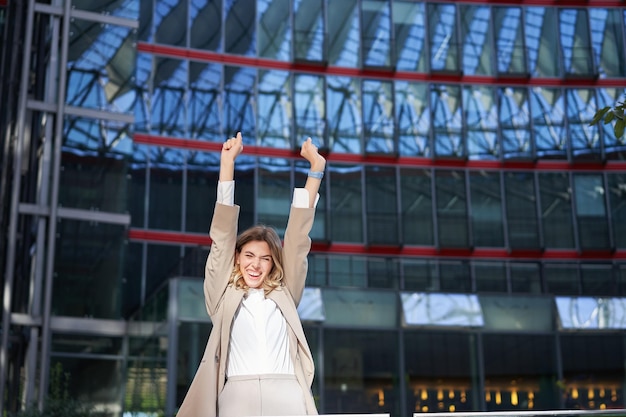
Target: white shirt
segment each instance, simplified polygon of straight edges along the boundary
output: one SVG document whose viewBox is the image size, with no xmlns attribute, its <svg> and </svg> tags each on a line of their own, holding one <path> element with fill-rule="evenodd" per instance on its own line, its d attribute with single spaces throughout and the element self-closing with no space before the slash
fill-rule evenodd
<svg viewBox="0 0 626 417">
<path fill-rule="evenodd" d="M 294 374 L 293 364 L 290 359 L 289 342 L 286 320 L 277 306 L 271 299 L 265 299 L 264 290 L 251 288 L 242 303 L 232 325 L 226 376 L 268 374 Z M 234 206 L 234 181 L 224 181 L 218 183 L 217 203 Z M 304 208 L 309 206 L 309 198 L 308 191 L 303 188 L 295 188 L 292 203 L 295 207 Z M 319 194 L 315 202 L 315 206 L 319 199 Z"/>
</svg>

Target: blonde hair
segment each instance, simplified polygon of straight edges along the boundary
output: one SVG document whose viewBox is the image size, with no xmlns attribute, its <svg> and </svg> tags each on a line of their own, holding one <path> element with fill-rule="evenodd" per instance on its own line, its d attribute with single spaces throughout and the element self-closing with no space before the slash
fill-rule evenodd
<svg viewBox="0 0 626 417">
<path fill-rule="evenodd" d="M 282 243 L 277 233 L 273 228 L 262 225 L 258 225 L 250 228 L 240 234 L 237 239 L 235 250 L 235 256 L 239 255 L 244 245 L 253 241 L 263 241 L 268 244 L 273 262 L 272 268 L 267 276 L 264 280 L 261 286 L 263 288 L 266 295 L 275 289 L 281 286 L 284 274 L 282 263 Z M 237 289 L 241 289 L 247 291 L 249 287 L 246 283 L 240 271 L 239 264 L 234 264 L 229 281 L 234 284 Z"/>
</svg>

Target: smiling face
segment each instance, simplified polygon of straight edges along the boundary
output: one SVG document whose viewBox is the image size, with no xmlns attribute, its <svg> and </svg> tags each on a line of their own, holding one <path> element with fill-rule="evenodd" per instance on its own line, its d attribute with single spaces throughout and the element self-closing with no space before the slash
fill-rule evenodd
<svg viewBox="0 0 626 417">
<path fill-rule="evenodd" d="M 236 262 L 246 284 L 250 288 L 259 288 L 270 273 L 273 266 L 273 261 L 269 245 L 264 241 L 253 240 L 242 246 L 241 250 L 236 257 Z"/>
</svg>

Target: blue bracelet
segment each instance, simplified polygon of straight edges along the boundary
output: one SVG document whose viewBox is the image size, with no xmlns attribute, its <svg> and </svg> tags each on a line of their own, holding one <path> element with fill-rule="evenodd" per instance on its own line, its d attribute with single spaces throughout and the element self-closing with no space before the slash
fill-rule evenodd
<svg viewBox="0 0 626 417">
<path fill-rule="evenodd" d="M 308 171 L 308 176 L 314 178 L 321 180 L 323 178 L 324 174 L 324 172 Z"/>
</svg>

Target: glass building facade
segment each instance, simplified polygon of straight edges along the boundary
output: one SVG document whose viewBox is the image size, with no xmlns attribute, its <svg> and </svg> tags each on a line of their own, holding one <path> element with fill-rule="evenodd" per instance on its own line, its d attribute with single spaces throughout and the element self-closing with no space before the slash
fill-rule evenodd
<svg viewBox="0 0 626 417">
<path fill-rule="evenodd" d="M 304 183 L 307 168 L 297 150 L 309 135 L 328 157 L 315 224 L 305 299 L 299 309 L 317 366 L 313 390 L 320 413 L 388 413 L 395 417 L 431 412 L 625 408 L 626 372 L 626 137 L 615 137 L 611 124 L 589 125 L 597 110 L 623 100 L 626 87 L 626 10 L 621 0 L 576 1 L 250 0 L 75 0 L 23 1 L 0 0 L 0 98 L 2 270 L 4 276 L 0 366 L 1 409 L 8 412 L 49 397 L 51 370 L 62 369 L 71 395 L 114 417 L 136 413 L 173 417 L 195 372 L 211 328 L 202 297 L 203 270 L 210 243 L 207 231 L 215 201 L 221 143 L 240 129 L 246 145 L 236 171 L 236 201 L 242 208 L 240 228 L 263 222 L 284 231 L 293 187 Z"/>
</svg>

